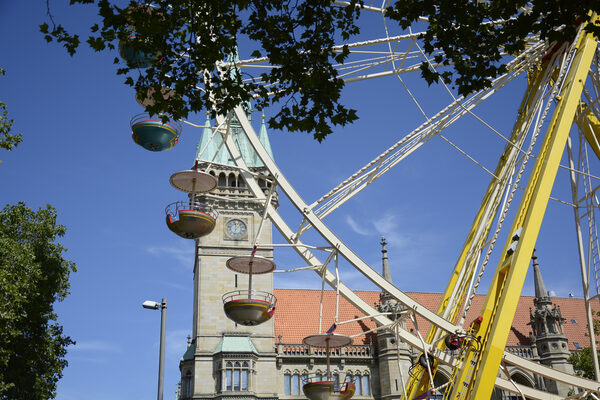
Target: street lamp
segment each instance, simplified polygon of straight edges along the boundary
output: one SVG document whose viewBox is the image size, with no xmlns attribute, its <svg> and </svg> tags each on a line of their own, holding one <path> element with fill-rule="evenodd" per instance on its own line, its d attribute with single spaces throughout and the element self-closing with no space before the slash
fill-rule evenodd
<svg viewBox="0 0 600 400">
<path fill-rule="evenodd" d="M 158 391 L 157 400 L 163 400 L 164 365 L 165 340 L 166 322 L 166 316 L 167 302 L 166 298 L 162 298 L 161 303 L 153 301 L 147 300 L 142 303 L 143 308 L 157 310 L 161 309 L 161 322 L 160 339 L 159 362 Z"/>
</svg>

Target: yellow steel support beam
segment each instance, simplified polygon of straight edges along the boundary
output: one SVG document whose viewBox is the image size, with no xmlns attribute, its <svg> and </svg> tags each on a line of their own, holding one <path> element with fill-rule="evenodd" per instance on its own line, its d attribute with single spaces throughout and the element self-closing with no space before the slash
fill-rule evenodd
<svg viewBox="0 0 600 400">
<path fill-rule="evenodd" d="M 596 117 L 592 111 L 583 103 L 581 110 L 580 109 L 576 120 L 579 127 L 583 132 L 585 137 L 596 156 L 600 159 L 600 121 Z"/>
<path fill-rule="evenodd" d="M 481 353 L 471 352 L 466 358 L 452 392 L 450 398 L 454 400 L 463 399 L 490 399 L 498 372 L 502 356 L 533 251 L 566 142 L 576 111 L 597 44 L 592 35 L 582 32 L 576 44 L 576 52 L 559 95 L 554 113 L 511 229 L 511 234 L 521 228 L 520 237 L 512 253 L 508 251 L 512 240 L 509 236 L 504 249 L 502 258 L 495 274 L 484 305 L 483 318 L 478 334 L 482 337 L 482 349 Z"/>
<path fill-rule="evenodd" d="M 510 159 L 517 156 L 511 153 L 519 152 L 513 147 L 526 119 L 530 117 L 532 104 L 540 85 L 542 79 L 545 74 L 545 69 L 536 69 L 529 77 L 529 85 L 519 108 L 518 118 L 514 126 L 510 139 L 511 144 L 507 144 L 500 158 L 492 179 L 488 187 L 453 271 L 438 308 L 437 313 L 452 322 L 456 323 L 468 289 L 468 283 L 475 271 L 477 256 L 471 253 L 473 249 L 482 247 L 488 236 L 493 221 L 491 217 L 485 225 L 483 234 L 476 234 L 482 229 L 481 225 L 486 214 L 495 214 L 500 203 L 503 191 L 507 183 L 499 181 L 495 177 L 504 176 Z M 430 387 L 430 381 L 427 371 L 420 366 L 417 366 L 418 370 L 414 370 L 407 385 L 407 398 L 411 399 L 426 392 Z M 427 342 L 432 343 L 438 339 L 444 334 L 433 324 L 428 333 Z M 436 360 L 431 374 L 435 374 L 438 364 Z M 443 340 L 436 345 L 441 349 L 445 346 Z M 450 303 L 452 297 L 455 300 Z"/>
</svg>

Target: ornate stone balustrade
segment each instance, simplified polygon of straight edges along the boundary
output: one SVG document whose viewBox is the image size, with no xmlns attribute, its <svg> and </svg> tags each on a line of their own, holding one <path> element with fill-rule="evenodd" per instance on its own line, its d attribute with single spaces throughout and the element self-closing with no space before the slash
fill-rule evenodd
<svg viewBox="0 0 600 400">
<path fill-rule="evenodd" d="M 326 357 L 326 352 L 325 348 L 314 348 L 301 344 L 284 344 L 280 343 L 276 346 L 278 357 L 286 357 L 318 356 Z M 352 345 L 346 347 L 338 348 L 330 350 L 331 357 L 360 358 L 368 358 L 372 357 L 372 349 L 370 345 Z"/>
</svg>

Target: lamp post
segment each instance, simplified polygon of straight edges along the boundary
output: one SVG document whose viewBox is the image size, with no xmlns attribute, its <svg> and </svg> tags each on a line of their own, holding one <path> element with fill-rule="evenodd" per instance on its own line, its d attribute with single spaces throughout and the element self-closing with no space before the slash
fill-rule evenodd
<svg viewBox="0 0 600 400">
<path fill-rule="evenodd" d="M 161 303 L 156 302 L 147 300 L 142 303 L 143 308 L 157 310 L 161 309 L 161 321 L 160 340 L 159 363 L 158 388 L 157 400 L 163 400 L 164 367 L 165 338 L 166 324 L 166 316 L 167 302 L 166 298 L 162 298 Z"/>
</svg>

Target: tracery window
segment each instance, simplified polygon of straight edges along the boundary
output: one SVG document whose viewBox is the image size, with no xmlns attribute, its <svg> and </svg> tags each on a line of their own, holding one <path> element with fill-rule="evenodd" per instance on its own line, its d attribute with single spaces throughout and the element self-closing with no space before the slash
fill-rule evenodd
<svg viewBox="0 0 600 400">
<path fill-rule="evenodd" d="M 223 377 L 225 381 L 222 387 L 227 391 L 248 391 L 249 387 L 250 363 L 247 361 L 227 361 L 225 364 L 225 373 Z"/>
</svg>

